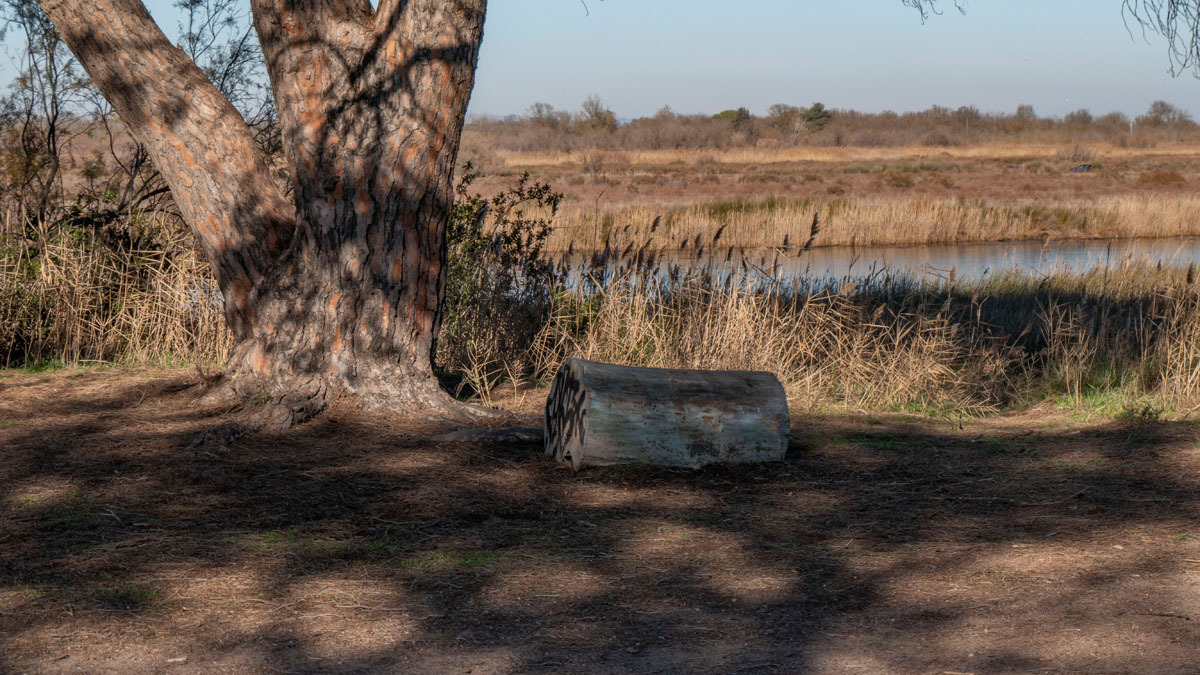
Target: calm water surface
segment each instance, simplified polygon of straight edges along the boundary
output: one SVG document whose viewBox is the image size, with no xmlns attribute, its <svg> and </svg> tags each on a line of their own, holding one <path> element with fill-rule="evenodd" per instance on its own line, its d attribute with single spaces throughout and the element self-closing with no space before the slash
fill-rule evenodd
<svg viewBox="0 0 1200 675">
<path fill-rule="evenodd" d="M 1200 261 L 1200 237 L 1103 240 L 1062 240 L 895 246 L 820 247 L 795 256 L 779 256 L 780 275 L 785 277 L 797 274 L 811 277 L 836 279 L 863 276 L 880 271 L 917 278 L 954 275 L 957 280 L 978 279 L 1004 271 L 1015 270 L 1038 276 L 1066 270 L 1080 271 L 1119 265 L 1130 261 L 1169 266 L 1185 266 Z M 749 263 L 770 265 L 776 254 L 772 248 L 754 251 L 747 250 L 745 256 Z M 668 260 L 686 266 L 695 266 L 695 258 L 685 251 Z M 735 251 L 733 260 L 740 258 Z"/>
</svg>

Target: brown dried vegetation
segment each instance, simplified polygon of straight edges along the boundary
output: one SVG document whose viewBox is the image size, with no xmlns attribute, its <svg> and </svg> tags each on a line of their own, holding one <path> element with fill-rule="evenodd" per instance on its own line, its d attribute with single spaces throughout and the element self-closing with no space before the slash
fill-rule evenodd
<svg viewBox="0 0 1200 675">
<path fill-rule="evenodd" d="M 1012 143 L 935 149 L 918 146 L 898 148 L 733 148 L 725 150 L 591 151 L 585 156 L 599 172 L 582 173 L 579 153 L 497 152 L 490 176 L 478 184 L 486 192 L 501 189 L 514 176 L 528 171 L 566 191 L 549 247 L 563 252 L 570 245 L 599 250 L 611 226 L 648 222 L 661 215 L 677 238 L 709 237 L 720 227 L 727 224 L 726 242 L 751 248 L 769 245 L 804 227 L 816 210 L 825 225 L 818 246 L 913 244 L 1081 237 L 1155 237 L 1199 235 L 1200 227 L 1192 216 L 1200 203 L 1187 189 L 1189 177 L 1200 175 L 1200 144 L 1180 143 L 1149 150 L 1089 147 L 1090 171 L 1074 172 L 1076 151 L 1069 145 Z"/>
</svg>

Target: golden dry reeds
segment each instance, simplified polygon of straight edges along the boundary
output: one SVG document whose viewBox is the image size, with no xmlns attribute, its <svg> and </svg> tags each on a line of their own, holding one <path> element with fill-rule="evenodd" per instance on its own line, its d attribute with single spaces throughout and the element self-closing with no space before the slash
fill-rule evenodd
<svg viewBox="0 0 1200 675">
<path fill-rule="evenodd" d="M 1073 200 L 1020 199 L 1001 201 L 974 199 L 884 197 L 880 196 L 790 199 L 776 198 L 717 201 L 683 206 L 649 202 L 603 212 L 578 202 L 562 207 L 547 247 L 554 251 L 603 249 L 605 239 L 626 231 L 650 237 L 648 227 L 657 217 L 662 224 L 654 234 L 656 245 L 666 248 L 683 248 L 683 242 L 710 238 L 719 230 L 724 244 L 748 248 L 774 245 L 789 236 L 793 241 L 807 226 L 815 210 L 825 225 L 819 244 L 823 246 L 909 245 L 1059 238 L 1110 238 L 1200 236 L 1200 197 L 1126 194 L 1118 196 Z"/>
<path fill-rule="evenodd" d="M 536 360 L 546 372 L 567 356 L 654 367 L 769 370 L 779 376 L 794 405 L 814 407 L 833 404 L 864 408 L 897 408 L 974 414 L 1050 398 L 1075 407 L 1099 406 L 1114 412 L 1137 405 L 1193 413 L 1200 398 L 1200 297 L 1192 270 L 1164 269 L 1130 260 L 1105 269 L 1080 272 L 1064 270 L 1042 278 L 1007 272 L 984 281 L 912 280 L 882 275 L 839 283 L 775 275 L 775 265 L 748 266 L 711 247 L 687 268 L 654 262 L 661 251 L 631 253 L 617 238 L 568 284 L 536 346 Z"/>
<path fill-rule="evenodd" d="M 496 151 L 495 155 L 503 166 L 514 169 L 578 165 L 584 157 L 601 164 L 630 163 L 637 165 L 708 164 L 763 165 L 811 162 L 888 162 L 919 159 L 970 159 L 1009 160 L 1033 157 L 1057 158 L 1063 150 L 1063 143 L 1057 141 L 1044 143 L 1030 142 L 1002 142 L 947 146 L 904 145 L 884 147 L 798 145 L 790 147 L 733 147 L 716 150 L 708 148 L 692 149 L 640 149 L 604 150 L 589 148 L 576 151 Z M 1179 156 L 1184 157 L 1200 154 L 1200 145 L 1194 142 L 1175 142 L 1154 147 L 1153 155 L 1164 157 Z M 1143 157 L 1148 153 L 1146 148 L 1104 144 L 1105 159 L 1121 159 Z"/>
<path fill-rule="evenodd" d="M 169 366 L 190 363 L 222 363 L 232 342 L 224 323 L 221 299 L 205 263 L 192 248 L 184 246 L 153 250 L 124 249 L 101 244 L 96 233 L 72 227 L 51 231 L 22 224 L 18 230 L 8 218 L 4 234 L 0 236 L 0 362 L 10 366 L 55 361 L 66 363 L 149 363 Z"/>
<path fill-rule="evenodd" d="M 1079 407 L 1100 407 L 1114 411 L 1134 407 L 1190 414 L 1200 409 L 1200 289 L 1193 269 L 1169 269 L 1128 261 L 1099 270 L 1059 273 L 1039 278 L 1010 273 L 975 282 L 940 279 L 917 281 L 880 275 L 838 282 L 779 276 L 776 261 L 748 262 L 726 245 L 730 232 L 690 241 L 698 256 L 688 267 L 662 260 L 664 252 L 633 228 L 611 235 L 605 248 L 586 262 L 559 267 L 550 318 L 522 352 L 506 348 L 500 363 L 491 352 L 472 354 L 485 385 L 498 373 L 510 378 L 546 376 L 568 355 L 646 367 L 771 370 L 782 379 L 793 405 L 803 408 L 908 409 L 929 412 L 976 414 L 1048 399 Z M 0 355 L 10 367 L 44 361 L 175 364 L 223 362 L 231 345 L 218 297 L 204 262 L 186 245 L 151 251 L 106 246 L 91 233 L 69 228 L 32 237 L 7 233 L 0 242 Z M 456 335 L 454 339 L 488 345 L 494 334 Z M 819 225 L 810 221 L 791 241 L 809 241 Z M 506 296 L 493 311 L 515 311 Z M 474 322 L 460 322 L 458 330 L 473 331 Z"/>
<path fill-rule="evenodd" d="M 1003 357 L 996 368 L 967 362 L 996 360 L 999 355 L 962 339 L 949 318 L 915 311 L 894 311 L 877 304 L 873 310 L 857 296 L 830 291 L 795 296 L 743 281 L 733 284 L 714 284 L 699 275 L 687 275 L 669 290 L 628 276 L 615 281 L 601 299 L 581 314 L 577 303 L 556 314 L 542 336 L 551 363 L 567 355 L 632 365 L 731 370 L 767 370 L 779 376 L 792 403 L 810 407 L 834 402 L 864 408 L 910 405 L 928 409 L 953 409 L 972 414 L 993 410 L 1003 403 L 991 393 L 999 387 L 981 378 L 1004 375 Z"/>
</svg>

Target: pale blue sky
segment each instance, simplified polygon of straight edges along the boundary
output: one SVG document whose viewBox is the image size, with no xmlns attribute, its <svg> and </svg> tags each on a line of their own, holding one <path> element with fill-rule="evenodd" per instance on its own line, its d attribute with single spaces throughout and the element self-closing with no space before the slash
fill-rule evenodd
<svg viewBox="0 0 1200 675">
<path fill-rule="evenodd" d="M 829 106 L 867 111 L 924 109 L 931 105 L 975 105 L 985 111 L 1013 111 L 1019 103 L 1031 103 L 1040 115 L 1059 115 L 1085 106 L 1097 114 L 1118 110 L 1133 115 L 1142 113 L 1154 99 L 1165 99 L 1200 117 L 1200 81 L 1190 75 L 1170 77 L 1165 43 L 1155 35 L 1146 42 L 1136 30 L 1132 40 L 1123 23 L 1118 0 L 970 0 L 965 17 L 943 0 L 944 13 L 922 25 L 916 12 L 893 0 L 587 0 L 588 13 L 578 0 L 491 0 L 471 113 L 503 115 L 522 112 L 535 100 L 574 110 L 589 94 L 597 94 L 622 117 L 647 116 L 665 104 L 680 112 L 713 112 L 743 105 L 760 114 L 773 102 L 805 105 L 818 100 Z M 170 36 L 177 21 L 168 0 L 152 0 L 146 4 Z"/>
</svg>

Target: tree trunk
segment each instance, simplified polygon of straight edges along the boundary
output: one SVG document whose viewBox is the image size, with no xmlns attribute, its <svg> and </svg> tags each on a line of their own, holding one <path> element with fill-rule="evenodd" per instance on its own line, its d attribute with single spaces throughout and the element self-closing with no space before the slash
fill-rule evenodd
<svg viewBox="0 0 1200 675">
<path fill-rule="evenodd" d="M 383 0 L 375 11 L 366 0 L 251 0 L 278 110 L 285 153 L 295 190 L 294 210 L 271 181 L 240 117 L 181 52 L 170 46 L 137 0 L 41 0 L 45 9 L 101 90 L 151 152 L 216 269 L 237 343 L 227 369 L 224 392 L 271 404 L 274 426 L 310 418 L 337 395 L 350 394 L 372 407 L 399 406 L 453 415 L 463 413 L 440 389 L 431 370 L 445 281 L 445 225 L 453 204 L 452 174 L 481 41 L 486 0 Z"/>
<path fill-rule="evenodd" d="M 588 466 L 636 463 L 693 468 L 712 463 L 782 461 L 788 446 L 789 417 L 785 393 L 776 376 L 765 372 L 684 370 L 629 367 L 571 358 L 564 362 L 554 379 L 545 412 L 545 452 L 576 470 Z"/>
<path fill-rule="evenodd" d="M 154 162 L 169 185 L 182 214 L 202 245 L 224 297 L 227 321 L 237 340 L 248 338 L 255 323 L 257 294 L 272 264 L 290 244 L 294 229 L 294 210 L 270 176 L 242 117 L 183 52 L 171 45 L 139 0 L 41 0 L 41 6 L 92 80 L 140 142 L 147 146 Z"/>
</svg>

